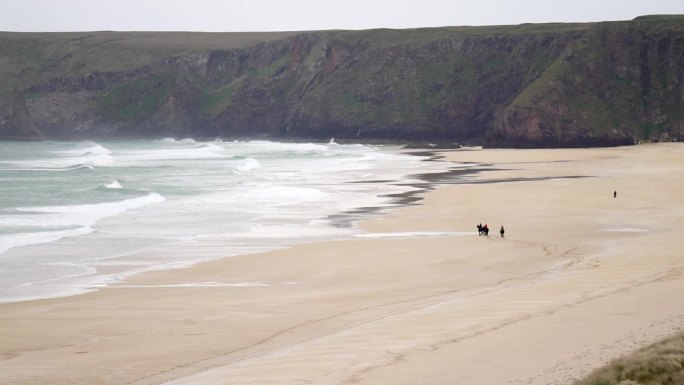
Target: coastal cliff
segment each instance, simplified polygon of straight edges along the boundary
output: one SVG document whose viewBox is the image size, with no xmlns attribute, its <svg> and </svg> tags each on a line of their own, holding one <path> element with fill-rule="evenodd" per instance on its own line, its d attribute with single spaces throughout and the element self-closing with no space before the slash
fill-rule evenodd
<svg viewBox="0 0 684 385">
<path fill-rule="evenodd" d="M 499 147 L 564 147 L 632 144 L 644 140 L 681 140 L 684 136 L 684 16 L 646 16 L 631 21 L 576 24 L 531 24 L 490 27 L 452 27 L 403 30 L 331 31 L 291 33 L 170 33 L 103 32 L 81 33 L 0 33 L 0 139 L 178 137 L 292 140 L 343 140 L 363 142 L 454 142 Z"/>
</svg>

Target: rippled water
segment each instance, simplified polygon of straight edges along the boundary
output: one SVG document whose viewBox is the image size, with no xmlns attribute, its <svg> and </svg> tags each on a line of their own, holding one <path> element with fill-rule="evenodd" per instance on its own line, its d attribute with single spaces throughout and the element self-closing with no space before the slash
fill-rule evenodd
<svg viewBox="0 0 684 385">
<path fill-rule="evenodd" d="M 410 173 L 444 170 L 445 165 L 388 149 L 359 145 L 274 143 L 270 142 L 196 142 L 192 140 L 165 139 L 103 142 L 0 142 L 0 302 L 78 293 L 120 280 L 127 275 L 144 270 L 185 266 L 206 259 L 278 248 L 293 242 L 347 236 L 356 230 L 338 226 L 331 219 L 337 214 L 360 207 L 392 205 L 393 201 L 385 195 L 409 191 Z M 379 179 L 396 183 L 376 183 Z"/>
</svg>

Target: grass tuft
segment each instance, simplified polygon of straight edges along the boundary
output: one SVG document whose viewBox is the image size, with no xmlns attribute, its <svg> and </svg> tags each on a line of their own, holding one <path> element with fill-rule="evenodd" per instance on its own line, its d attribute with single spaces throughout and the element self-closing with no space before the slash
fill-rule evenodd
<svg viewBox="0 0 684 385">
<path fill-rule="evenodd" d="M 684 333 L 681 333 L 640 350 L 628 356 L 620 358 L 595 371 L 585 378 L 577 382 L 573 385 L 679 385 L 684 384 Z"/>
</svg>

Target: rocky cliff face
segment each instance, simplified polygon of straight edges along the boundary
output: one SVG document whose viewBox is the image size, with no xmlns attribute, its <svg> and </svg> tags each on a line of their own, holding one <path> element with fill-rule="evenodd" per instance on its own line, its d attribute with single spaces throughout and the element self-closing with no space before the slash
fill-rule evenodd
<svg viewBox="0 0 684 385">
<path fill-rule="evenodd" d="M 3 136 L 8 139 L 31 140 L 40 140 L 44 138 L 41 133 L 34 124 L 27 108 L 24 96 L 19 90 L 15 89 L 12 93 L 9 103 L 9 108 L 4 118 L 0 121 L 3 128 Z"/>
<path fill-rule="evenodd" d="M 628 23 L 610 23 L 594 25 L 564 49 L 552 65 L 509 104 L 496 119 L 489 137 L 491 142 L 522 146 L 573 146 L 623 144 L 638 140 L 682 140 L 684 132 L 684 28 L 681 19 L 651 17 Z"/>
<path fill-rule="evenodd" d="M 619 145 L 652 138 L 681 139 L 684 133 L 684 17 L 653 16 L 624 22 L 585 24 L 559 24 L 494 27 L 462 27 L 408 30 L 332 31 L 273 36 L 243 44 L 228 43 L 230 34 L 212 36 L 187 34 L 182 43 L 160 43 L 164 34 L 156 34 L 154 43 L 142 43 L 139 37 L 128 35 L 69 36 L 56 42 L 43 35 L 40 44 L 20 44 L 27 36 L 2 36 L 0 50 L 14 66 L 0 65 L 0 138 L 25 138 L 140 137 L 183 136 L 298 140 L 409 141 L 455 142 L 518 147 Z M 110 55 L 110 61 L 103 61 L 100 55 Z M 97 50 L 97 56 L 83 54 Z"/>
</svg>

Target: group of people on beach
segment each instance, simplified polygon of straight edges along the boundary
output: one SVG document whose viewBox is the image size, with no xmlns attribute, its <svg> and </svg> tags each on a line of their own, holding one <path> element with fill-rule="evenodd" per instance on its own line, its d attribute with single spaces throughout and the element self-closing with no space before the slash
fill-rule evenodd
<svg viewBox="0 0 684 385">
<path fill-rule="evenodd" d="M 482 225 L 481 223 L 476 226 L 478 230 L 478 234 L 481 236 L 483 235 L 488 236 L 489 232 L 489 229 L 487 224 Z M 500 232 L 500 235 L 503 239 L 505 232 L 505 230 L 503 225 L 502 225 L 499 232 Z"/>
<path fill-rule="evenodd" d="M 476 226 L 478 231 L 479 236 L 485 235 L 483 236 L 488 236 L 489 232 L 489 228 L 487 224 L 482 225 L 481 223 Z M 503 225 L 502 224 L 499 231 L 501 238 L 504 238 L 505 230 Z M 617 193 L 616 189 L 613 193 L 613 197 L 615 198 L 617 197 Z"/>
</svg>

